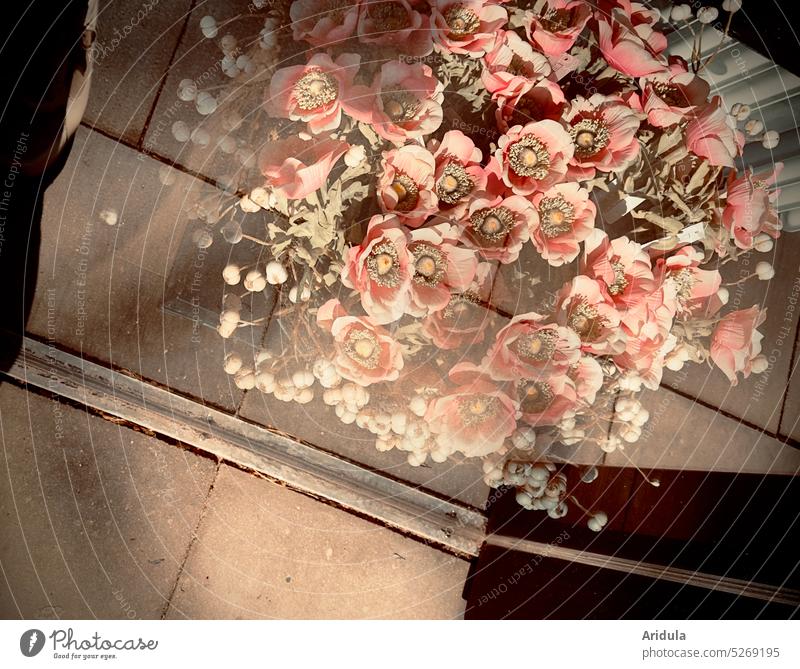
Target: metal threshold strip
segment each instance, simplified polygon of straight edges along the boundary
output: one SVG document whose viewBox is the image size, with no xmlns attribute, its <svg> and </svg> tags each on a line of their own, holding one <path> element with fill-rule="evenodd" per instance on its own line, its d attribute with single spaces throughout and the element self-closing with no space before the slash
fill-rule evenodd
<svg viewBox="0 0 800 669">
<path fill-rule="evenodd" d="M 669 581 L 683 585 L 702 588 L 775 603 L 796 606 L 800 603 L 800 591 L 738 579 L 702 573 L 669 566 L 664 566 L 559 546 L 551 544 L 492 534 L 486 537 L 486 544 L 520 552 L 542 556 L 602 569 L 606 569 L 656 580 Z"/>
<path fill-rule="evenodd" d="M 434 543 L 460 555 L 477 556 L 485 535 L 486 516 L 472 508 L 446 500 L 319 449 L 156 386 L 26 337 L 22 353 L 8 373 L 12 378 L 148 429 L 210 454 L 224 461 L 259 472 L 292 488 L 345 508 L 422 540 Z"/>
</svg>

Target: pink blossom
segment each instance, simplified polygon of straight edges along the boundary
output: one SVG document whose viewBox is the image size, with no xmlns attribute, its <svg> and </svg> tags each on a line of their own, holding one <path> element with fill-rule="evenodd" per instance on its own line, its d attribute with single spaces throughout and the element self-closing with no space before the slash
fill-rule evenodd
<svg viewBox="0 0 800 669">
<path fill-rule="evenodd" d="M 572 365 L 568 371 L 568 375 L 575 385 L 578 399 L 587 405 L 592 405 L 595 401 L 598 393 L 602 387 L 604 378 L 604 374 L 600 365 L 596 358 L 584 355 L 580 359 L 577 364 Z"/>
<path fill-rule="evenodd" d="M 537 225 L 536 211 L 530 201 L 520 196 L 498 197 L 492 198 L 485 193 L 478 193 L 470 203 L 467 216 L 461 223 L 464 228 L 464 242 L 471 247 L 477 249 L 485 259 L 498 261 L 505 264 L 516 261 L 524 243 L 529 239 L 530 230 Z"/>
<path fill-rule="evenodd" d="M 603 14 L 597 17 L 599 47 L 608 64 L 623 73 L 633 77 L 640 77 L 662 71 L 665 66 L 656 54 L 667 44 L 662 35 L 654 31 L 648 22 L 634 23 L 635 17 L 621 9 L 613 8 L 608 16 Z"/>
<path fill-rule="evenodd" d="M 544 316 L 532 312 L 516 316 L 503 328 L 498 332 L 495 342 L 486 355 L 482 363 L 492 377 L 497 380 L 512 380 L 520 378 L 534 379 L 539 377 L 544 370 L 566 372 L 570 366 L 577 363 L 581 356 L 579 337 L 573 330 L 553 323 L 546 323 Z"/>
<path fill-rule="evenodd" d="M 443 120 L 443 85 L 434 77 L 430 67 L 421 63 L 406 63 L 398 61 L 390 61 L 383 64 L 372 86 L 375 93 L 351 100 L 348 113 L 358 120 L 371 125 L 380 136 L 401 146 L 409 139 L 418 139 L 435 131 Z"/>
<path fill-rule="evenodd" d="M 534 194 L 530 200 L 539 212 L 531 229 L 531 238 L 538 252 L 551 266 L 559 266 L 575 259 L 580 251 L 580 242 L 584 241 L 594 229 L 596 210 L 594 203 L 589 199 L 589 193 L 577 183 L 560 183 L 545 191 Z"/>
<path fill-rule="evenodd" d="M 431 8 L 431 22 L 434 40 L 442 51 L 476 57 L 480 57 L 493 48 L 499 31 L 506 25 L 507 11 L 492 0 L 430 0 Z"/>
<path fill-rule="evenodd" d="M 408 234 L 395 216 L 373 216 L 369 223 L 367 232 L 360 245 L 349 249 L 342 274 L 342 283 L 347 287 L 357 289 L 363 307 L 375 323 L 386 324 L 400 319 L 408 310 L 411 300 L 411 286 L 414 258 L 408 248 L 409 239 Z"/>
<path fill-rule="evenodd" d="M 437 197 L 434 191 L 434 180 L 435 164 L 433 155 L 426 149 L 415 144 L 410 144 L 383 153 L 382 166 L 382 173 L 378 181 L 377 190 L 379 203 L 383 211 L 397 215 L 407 225 L 414 227 L 421 225 L 427 217 L 437 212 Z"/>
<path fill-rule="evenodd" d="M 306 142 L 294 135 L 285 139 L 268 143 L 261 152 L 259 158 L 259 168 L 267 180 L 266 185 L 289 199 L 301 199 L 312 193 L 324 184 L 335 163 L 347 152 L 350 146 L 347 142 L 329 139 Z"/>
<path fill-rule="evenodd" d="M 501 31 L 493 49 L 484 56 L 484 67 L 481 76 L 486 89 L 491 93 L 504 95 L 503 91 L 507 89 L 514 89 L 525 83 L 534 83 L 547 76 L 551 73 L 551 67 L 547 58 L 542 54 L 537 52 L 513 31 Z"/>
<path fill-rule="evenodd" d="M 493 97 L 497 104 L 495 115 L 499 129 L 507 133 L 509 128 L 518 125 L 524 125 L 531 122 L 548 119 L 556 121 L 560 120 L 566 107 L 566 99 L 559 85 L 547 79 L 543 79 L 537 82 L 517 78 L 508 86 L 497 93 Z"/>
<path fill-rule="evenodd" d="M 746 379 L 752 371 L 753 361 L 761 353 L 761 342 L 764 336 L 756 329 L 766 320 L 766 310 L 760 310 L 756 305 L 751 308 L 730 313 L 723 317 L 717 325 L 712 335 L 710 347 L 710 356 L 713 361 L 729 379 L 732 385 L 737 385 L 738 381 L 737 373 L 741 372 Z"/>
<path fill-rule="evenodd" d="M 735 173 L 731 173 L 727 187 L 726 205 L 722 215 L 722 224 L 729 232 L 737 247 L 744 250 L 752 249 L 757 235 L 765 233 L 774 238 L 778 238 L 782 224 L 775 208 L 775 202 L 779 194 L 779 190 L 770 190 L 770 186 L 774 185 L 783 168 L 783 163 L 777 163 L 772 173 L 764 173 L 757 175 L 748 170 L 741 176 L 737 177 Z"/>
<path fill-rule="evenodd" d="M 557 424 L 564 416 L 566 412 L 574 409 L 579 401 L 574 381 L 562 371 L 546 372 L 533 379 L 522 379 L 515 384 L 516 398 L 518 402 L 522 420 L 533 426 L 545 426 Z"/>
<path fill-rule="evenodd" d="M 451 377 L 458 385 L 446 394 L 431 401 L 425 417 L 432 433 L 436 435 L 438 441 L 452 451 L 459 451 L 468 456 L 476 457 L 489 454 L 499 449 L 516 428 L 518 404 L 480 369 L 468 363 L 462 363 L 451 370 Z"/>
<path fill-rule="evenodd" d="M 602 283 L 583 275 L 579 275 L 563 286 L 556 297 L 555 321 L 574 330 L 581 339 L 581 347 L 584 352 L 596 355 L 612 355 L 625 349 L 625 334 L 620 327 L 620 315 Z"/>
<path fill-rule="evenodd" d="M 527 11 L 524 26 L 529 40 L 533 43 L 545 54 L 550 57 L 558 57 L 565 53 L 574 45 L 584 28 L 591 15 L 591 6 L 583 0 L 547 0 L 539 15 Z"/>
<path fill-rule="evenodd" d="M 289 12 L 292 23 L 293 35 L 296 41 L 304 40 L 315 46 L 326 46 L 345 40 L 354 34 L 357 25 L 361 0 L 352 0 L 344 4 L 339 0 L 296 0 L 291 3 Z"/>
<path fill-rule="evenodd" d="M 581 272 L 601 283 L 621 314 L 636 308 L 656 289 L 656 282 L 652 270 L 650 257 L 641 245 L 624 236 L 610 240 L 606 232 L 596 229 L 590 233 L 585 242 L 584 254 L 581 265 Z"/>
<path fill-rule="evenodd" d="M 706 104 L 710 91 L 708 81 L 688 70 L 684 61 L 673 58 L 670 63 L 669 69 L 644 78 L 639 83 L 643 91 L 642 104 L 650 124 L 656 127 L 670 127 L 682 122 L 699 107 Z"/>
<path fill-rule="evenodd" d="M 544 190 L 563 180 L 567 170 L 567 166 L 574 153 L 574 146 L 570 136 L 559 123 L 551 120 L 543 120 L 513 127 L 500 137 L 495 155 L 503 168 L 503 180 L 517 195 L 529 195 L 538 190 Z"/>
<path fill-rule="evenodd" d="M 744 136 L 736 128 L 722 106 L 721 98 L 715 96 L 711 101 L 700 109 L 689 121 L 686 127 L 686 140 L 689 150 L 696 155 L 707 159 L 711 165 L 733 167 L 735 157 L 739 155 L 744 144 Z"/>
<path fill-rule="evenodd" d="M 450 302 L 452 293 L 460 293 L 468 290 L 475 277 L 478 264 L 478 260 L 474 251 L 457 245 L 460 234 L 458 228 L 447 223 L 435 225 L 411 231 L 408 247 L 413 259 L 410 314 L 420 317 L 445 309 Z"/>
<path fill-rule="evenodd" d="M 578 97 L 564 116 L 569 134 L 574 145 L 574 156 L 570 162 L 570 176 L 579 180 L 592 178 L 597 170 L 604 172 L 615 172 L 627 167 L 638 155 L 640 148 L 639 141 L 636 134 L 640 125 L 640 115 L 619 97 L 596 94 L 587 99 Z"/>
<path fill-rule="evenodd" d="M 668 258 L 659 260 L 657 267 L 664 283 L 674 297 L 677 311 L 686 317 L 705 311 L 711 298 L 717 294 L 721 284 L 721 276 L 718 270 L 706 270 L 700 269 L 700 265 L 704 260 L 704 254 L 691 246 L 687 246 L 680 249 Z"/>
<path fill-rule="evenodd" d="M 328 331 L 334 337 L 334 353 L 333 362 L 340 376 L 362 386 L 398 379 L 404 363 L 400 346 L 387 331 L 368 317 L 349 316 L 337 299 L 331 299 L 319 308 L 317 319 L 319 326 Z"/>
<path fill-rule="evenodd" d="M 351 96 L 358 98 L 369 94 L 366 87 L 353 85 L 353 80 L 359 68 L 360 56 L 353 54 L 343 54 L 334 61 L 326 53 L 317 53 L 304 65 L 281 68 L 271 78 L 266 106 L 267 112 L 276 117 L 307 122 L 312 133 L 328 132 L 339 127 L 343 110 L 349 113 Z"/>
<path fill-rule="evenodd" d="M 478 191 L 482 191 L 486 187 L 487 176 L 480 164 L 482 154 L 471 139 L 459 130 L 452 130 L 445 133 L 441 141 L 433 139 L 428 142 L 428 149 L 433 152 L 436 164 L 435 181 L 435 192 L 438 198 L 440 215 L 453 219 L 462 218 L 469 204 L 469 196 Z"/>
<path fill-rule="evenodd" d="M 403 54 L 413 56 L 425 56 L 431 53 L 433 48 L 430 27 L 430 18 L 415 7 L 418 3 L 408 0 L 368 0 L 363 6 L 358 24 L 359 41 L 402 50 Z"/>
</svg>

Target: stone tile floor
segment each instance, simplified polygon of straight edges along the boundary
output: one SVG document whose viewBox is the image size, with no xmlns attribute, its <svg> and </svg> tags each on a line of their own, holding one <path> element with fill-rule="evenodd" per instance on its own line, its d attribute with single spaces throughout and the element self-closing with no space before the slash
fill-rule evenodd
<svg viewBox="0 0 800 669">
<path fill-rule="evenodd" d="M 228 617 L 458 617 L 463 607 L 459 592 L 467 567 L 463 561 L 253 476 L 6 383 L 0 388 L 3 446 L 2 522 L 0 608 L 5 617 Z M 28 329 L 30 334 L 131 372 L 262 424 L 303 425 L 303 438 L 410 482 L 480 507 L 488 494 L 477 469 L 466 464 L 416 470 L 359 442 L 359 436 L 328 431 L 324 417 L 276 410 L 263 396 L 237 390 L 220 368 L 225 346 L 215 332 L 161 309 L 170 289 L 170 272 L 183 239 L 194 232 L 186 210 L 197 195 L 214 192 L 209 184 L 226 173 L 220 151 L 175 142 L 169 129 L 175 120 L 196 118 L 174 95 L 179 79 L 222 78 L 199 39 L 198 19 L 209 12 L 220 18 L 246 10 L 246 2 L 183 0 L 159 5 L 111 49 L 116 30 L 123 31 L 139 7 L 133 0 L 102 3 L 97 39 L 101 47 L 90 106 L 68 165 L 46 196 L 38 291 Z M 610 456 L 607 463 L 792 474 L 800 469 L 800 451 L 784 442 L 799 439 L 800 375 L 796 370 L 798 235 L 784 236 L 774 250 L 777 279 L 731 295 L 745 304 L 757 299 L 773 316 L 764 344 L 772 363 L 769 374 L 743 382 L 729 392 L 720 374 L 703 368 L 667 377 L 660 393 L 646 398 L 655 419 L 646 445 Z M 262 334 L 255 328 L 242 338 L 256 344 Z"/>
</svg>

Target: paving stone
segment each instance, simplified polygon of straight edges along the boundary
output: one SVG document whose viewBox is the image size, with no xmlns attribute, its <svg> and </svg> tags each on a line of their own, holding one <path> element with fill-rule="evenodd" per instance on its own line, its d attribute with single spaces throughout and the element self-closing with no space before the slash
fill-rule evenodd
<svg viewBox="0 0 800 669">
<path fill-rule="evenodd" d="M 5 383 L 0 386 L 0 423 L 3 445 L 0 464 L 4 472 L 0 486 L 0 563 L 4 577 L 0 582 L 0 618 L 145 618 L 159 618 L 166 607 L 216 471 L 216 462 L 56 401 Z"/>
<path fill-rule="evenodd" d="M 770 261 L 776 269 L 776 276 L 770 281 L 750 280 L 737 287 L 730 287 L 730 300 L 725 310 L 745 309 L 754 304 L 767 309 L 767 320 L 760 329 L 763 334 L 762 351 L 771 363 L 766 372 L 739 381 L 737 386 L 731 387 L 726 377 L 716 368 L 688 364 L 679 372 L 665 371 L 663 383 L 769 431 L 777 434 L 784 392 L 789 380 L 789 367 L 800 315 L 798 300 L 800 293 L 800 234 L 784 234 L 777 240 L 774 251 L 767 253 L 750 255 L 720 268 L 725 282 L 732 282 L 755 271 L 756 262 Z"/>
<path fill-rule="evenodd" d="M 615 452 L 608 455 L 605 462 L 607 466 L 626 467 L 632 462 L 644 469 L 654 468 L 730 472 L 797 475 L 800 471 L 800 450 L 753 429 L 691 400 L 662 388 L 657 392 L 644 392 L 641 399 L 643 405 L 650 413 L 650 419 L 636 444 L 626 444 L 624 453 Z"/>
<path fill-rule="evenodd" d="M 265 480 L 225 466 L 221 468 L 195 541 L 166 617 L 173 619 L 310 618 L 426 618 L 449 619 L 462 617 L 464 605 L 461 594 L 469 563 Z"/>
<path fill-rule="evenodd" d="M 97 26 L 97 36 L 93 51 L 95 61 L 89 104 L 84 118 L 85 122 L 132 143 L 138 143 L 142 137 L 147 119 L 155 103 L 161 82 L 166 73 L 185 22 L 186 14 L 193 3 L 189 0 L 172 0 L 165 2 L 146 0 L 101 0 Z"/>
<path fill-rule="evenodd" d="M 800 332 L 798 332 L 798 339 L 795 343 L 795 357 L 792 372 L 787 388 L 785 401 L 781 423 L 780 434 L 787 436 L 797 441 L 800 441 L 800 365 L 797 348 L 800 343 Z"/>
<path fill-rule="evenodd" d="M 37 293 L 27 331 L 97 360 L 119 366 L 185 394 L 231 410 L 240 404 L 241 393 L 222 370 L 224 342 L 215 331 L 188 318 L 162 312 L 168 274 L 174 264 L 180 242 L 188 224 L 188 209 L 196 199 L 212 190 L 210 186 L 171 169 L 174 183 L 166 188 L 158 178 L 164 166 L 96 133 L 82 129 L 67 166 L 45 197 Z M 198 286 L 198 291 L 216 291 L 218 301 L 222 297 L 222 279 L 217 286 Z M 111 226 L 101 218 L 113 212 L 117 222 Z M 205 254 L 198 250 L 194 263 L 203 264 Z"/>
</svg>

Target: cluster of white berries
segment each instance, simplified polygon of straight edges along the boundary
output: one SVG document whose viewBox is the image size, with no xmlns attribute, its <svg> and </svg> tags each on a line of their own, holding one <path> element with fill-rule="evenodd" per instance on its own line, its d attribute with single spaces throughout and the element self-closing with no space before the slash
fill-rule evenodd
<svg viewBox="0 0 800 669">
<path fill-rule="evenodd" d="M 577 425 L 576 418 L 576 413 L 573 411 L 566 412 L 557 426 L 561 435 L 561 441 L 566 445 L 573 445 L 581 442 L 585 437 L 585 430 L 581 427 Z"/>
<path fill-rule="evenodd" d="M 616 400 L 615 407 L 615 419 L 619 423 L 616 433 L 619 439 L 629 443 L 635 443 L 641 437 L 642 429 L 649 419 L 649 411 L 643 407 L 641 403 L 636 399 L 628 397 L 621 397 Z M 603 443 L 603 450 L 613 450 L 619 447 L 618 443 L 611 449 L 612 443 Z"/>
<path fill-rule="evenodd" d="M 259 34 L 259 45 L 262 49 L 267 50 L 274 49 L 277 45 L 277 34 L 278 22 L 273 18 L 267 18 Z"/>
<path fill-rule="evenodd" d="M 252 269 L 247 272 L 242 282 L 242 274 L 243 270 L 237 263 L 229 263 L 223 270 L 222 276 L 225 282 L 229 285 L 237 285 L 241 282 L 246 290 L 253 292 L 260 292 L 264 290 L 267 285 L 277 285 L 285 283 L 288 279 L 288 273 L 285 267 L 280 263 L 276 261 L 270 261 L 265 267 L 263 272 L 257 269 Z"/>
<path fill-rule="evenodd" d="M 665 357 L 664 362 L 664 366 L 671 371 L 680 371 L 683 367 L 685 363 L 691 360 L 696 361 L 700 359 L 699 354 L 695 346 L 688 342 L 684 341 L 676 345 Z"/>
<path fill-rule="evenodd" d="M 223 308 L 220 313 L 220 323 L 217 329 L 218 333 L 225 339 L 230 338 L 238 327 L 241 321 L 242 302 L 238 295 L 229 293 L 224 296 L 223 303 Z M 229 372 L 226 365 L 226 372 L 230 374 L 236 374 L 241 366 L 241 359 L 239 366 Z M 236 362 L 230 363 L 235 366 Z"/>
<path fill-rule="evenodd" d="M 780 142 L 780 134 L 774 130 L 765 130 L 764 124 L 762 120 L 755 118 L 750 118 L 752 111 L 752 107 L 744 103 L 734 103 L 730 110 L 730 115 L 738 122 L 744 123 L 744 130 L 748 137 L 757 138 L 760 136 L 762 146 L 766 149 L 771 150 L 777 147 Z"/>
<path fill-rule="evenodd" d="M 562 518 L 568 511 L 568 506 L 564 500 L 567 489 L 567 480 L 564 474 L 556 471 L 556 467 L 551 463 L 539 464 L 527 462 L 507 461 L 503 470 L 503 484 L 516 487 L 516 501 L 527 510 L 545 510 L 551 518 Z"/>
</svg>

